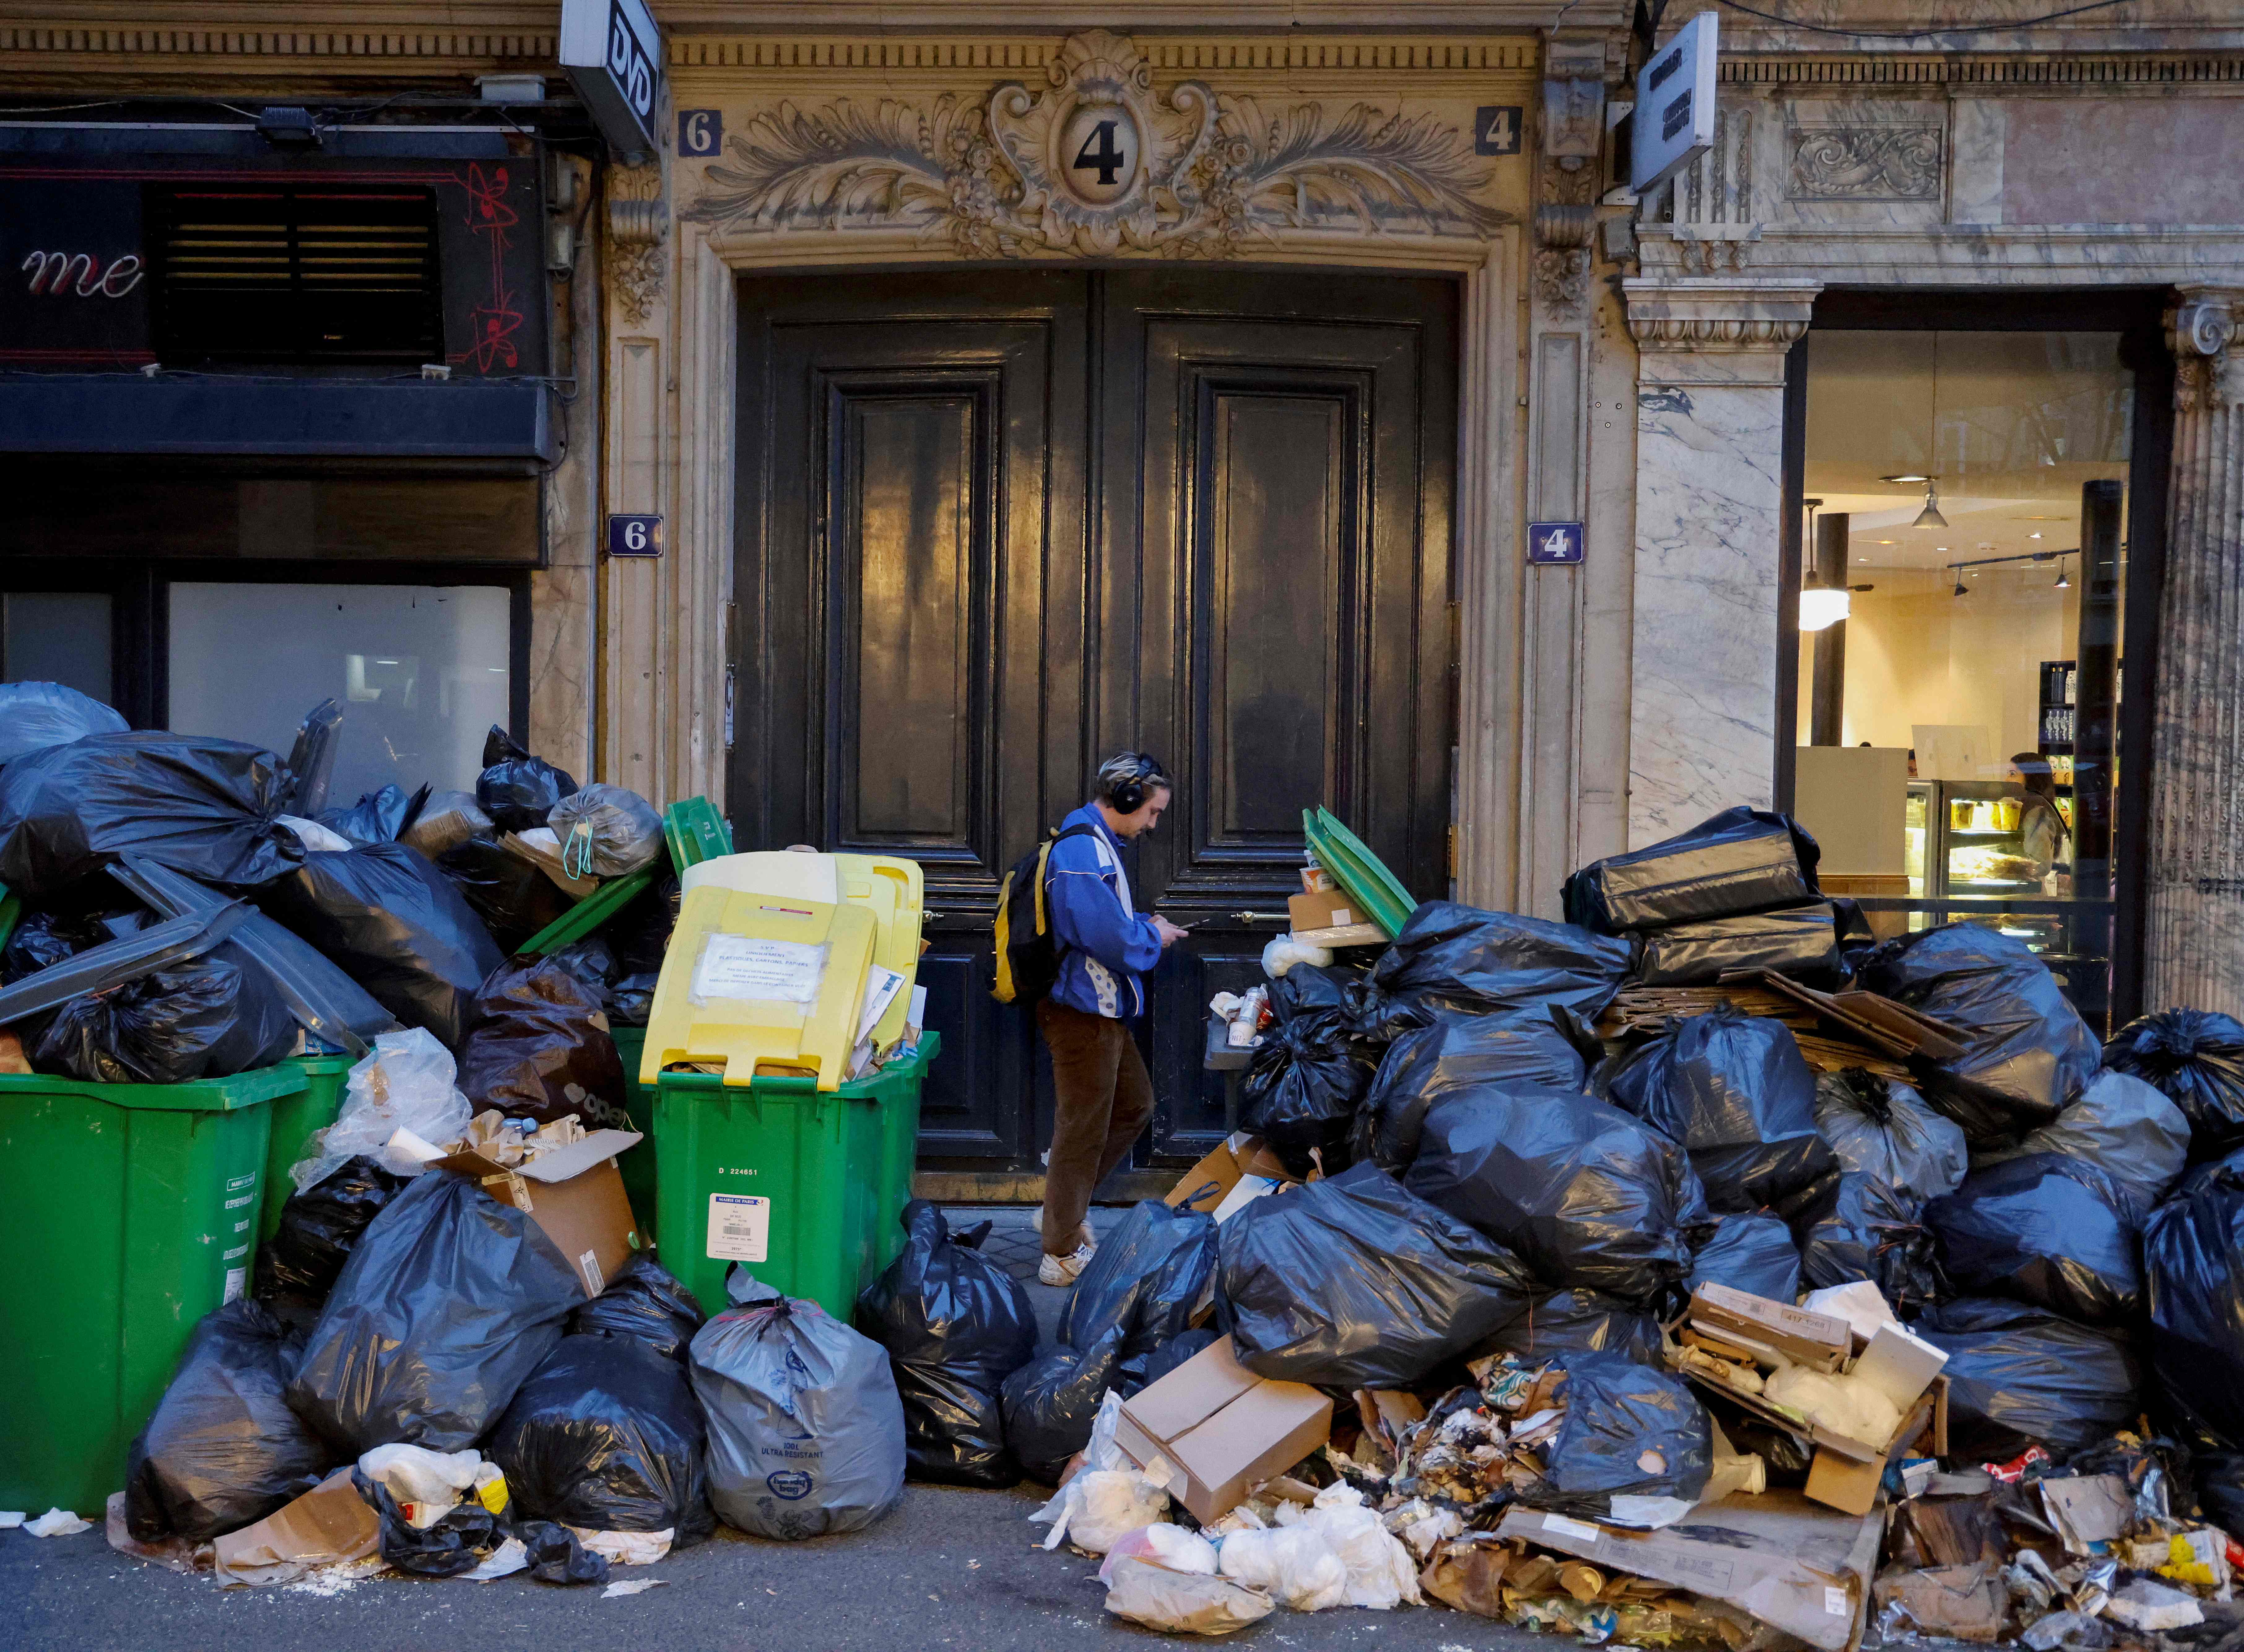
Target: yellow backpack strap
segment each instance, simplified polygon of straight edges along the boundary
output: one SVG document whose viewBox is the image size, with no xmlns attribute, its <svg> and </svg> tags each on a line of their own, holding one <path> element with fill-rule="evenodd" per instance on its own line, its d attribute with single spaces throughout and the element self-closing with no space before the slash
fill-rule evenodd
<svg viewBox="0 0 2244 1652">
<path fill-rule="evenodd" d="M 995 920 L 995 973 L 992 993 L 1002 1003 L 1012 1003 L 1016 991 L 1010 964 L 1010 937 L 1007 911 L 1011 874 L 1010 869 L 1001 884 Z"/>
<path fill-rule="evenodd" d="M 1049 856 L 1058 835 L 1056 831 L 1039 848 L 1037 863 L 1034 895 L 1036 927 L 1036 933 L 1040 936 L 1049 932 L 1046 902 L 1046 886 Z"/>
</svg>

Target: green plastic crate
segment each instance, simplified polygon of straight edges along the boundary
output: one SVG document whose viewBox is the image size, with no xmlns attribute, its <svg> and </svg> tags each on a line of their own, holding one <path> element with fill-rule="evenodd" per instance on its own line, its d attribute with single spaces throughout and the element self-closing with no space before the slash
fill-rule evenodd
<svg viewBox="0 0 2244 1652">
<path fill-rule="evenodd" d="M 1326 809 L 1303 809 L 1303 828 L 1308 844 L 1317 862 L 1367 913 L 1391 940 L 1398 935 L 1418 903 L 1375 855 Z"/>
<path fill-rule="evenodd" d="M 0 1075 L 0 1203 L 10 1212 L 10 1258 L 0 1275 L 0 1344 L 11 1351 L 11 1369 L 0 1388 L 0 1507 L 36 1510 L 58 1506 L 98 1520 L 109 1494 L 123 1487 L 128 1447 L 162 1396 L 197 1321 L 247 1288 L 271 1137 L 271 1101 L 300 1094 L 309 1081 L 300 1065 L 287 1063 L 236 1076 L 172 1086 L 104 1085 L 38 1074 Z"/>
<path fill-rule="evenodd" d="M 270 1129 L 259 1241 L 270 1241 L 279 1228 L 283 1205 L 295 1189 L 289 1174 L 294 1165 L 308 1156 L 309 1137 L 335 1123 L 355 1059 L 346 1055 L 310 1055 L 296 1058 L 290 1063 L 303 1071 L 308 1083 L 298 1093 L 277 1097 L 269 1103 Z"/>
<path fill-rule="evenodd" d="M 654 1224 L 657 1209 L 658 1169 L 654 1133 L 656 1087 L 639 1083 L 637 1077 L 646 1034 L 645 1026 L 613 1026 L 611 1030 L 625 1075 L 625 1104 L 632 1128 L 645 1139 L 618 1157 L 618 1165 L 639 1233 L 647 1242 L 659 1243 L 659 1230 Z"/>
<path fill-rule="evenodd" d="M 665 814 L 665 832 L 674 870 L 679 871 L 706 860 L 733 853 L 732 838 L 714 805 L 706 797 L 698 796 L 673 805 Z"/>
<path fill-rule="evenodd" d="M 652 866 L 605 883 L 597 891 L 578 903 L 524 943 L 519 950 L 519 955 L 544 958 L 583 938 L 614 916 L 654 881 L 655 869 Z"/>
<path fill-rule="evenodd" d="M 916 1128 L 921 1087 L 940 1039 L 928 1032 L 913 1056 L 833 1092 L 820 1092 L 811 1078 L 759 1078 L 747 1086 L 727 1085 L 719 1074 L 662 1073 L 654 1107 L 658 1230 L 670 1237 L 660 1251 L 664 1263 L 711 1313 L 726 1307 L 725 1277 L 735 1260 L 760 1282 L 793 1297 L 806 1297 L 846 1321 L 858 1293 L 890 1255 L 886 1231 L 896 1228 L 908 1188 L 909 1159 L 900 1149 L 901 1119 L 908 1113 Z"/>
</svg>

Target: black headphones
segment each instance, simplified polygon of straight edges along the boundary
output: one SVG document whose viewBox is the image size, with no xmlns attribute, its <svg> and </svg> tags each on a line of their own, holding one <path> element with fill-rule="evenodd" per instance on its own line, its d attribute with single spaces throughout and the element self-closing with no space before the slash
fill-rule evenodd
<svg viewBox="0 0 2244 1652">
<path fill-rule="evenodd" d="M 1106 760 L 1098 772 L 1099 797 L 1121 815 L 1132 815 L 1143 806 L 1155 789 L 1173 789 L 1170 775 L 1159 760 L 1145 753 L 1125 752 Z"/>
</svg>

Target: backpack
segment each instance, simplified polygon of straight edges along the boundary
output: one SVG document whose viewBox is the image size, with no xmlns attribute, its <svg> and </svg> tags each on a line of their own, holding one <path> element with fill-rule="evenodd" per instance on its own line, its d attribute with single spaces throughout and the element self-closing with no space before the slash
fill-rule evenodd
<svg viewBox="0 0 2244 1652">
<path fill-rule="evenodd" d="M 1049 925 L 1045 896 L 1049 858 L 1054 845 L 1071 837 L 1092 835 L 1092 827 L 1080 823 L 1051 832 L 1046 839 L 1013 864 L 1003 879 L 995 911 L 996 975 L 991 994 L 1001 1003 L 1036 1004 L 1048 995 L 1058 981 L 1060 951 Z"/>
</svg>

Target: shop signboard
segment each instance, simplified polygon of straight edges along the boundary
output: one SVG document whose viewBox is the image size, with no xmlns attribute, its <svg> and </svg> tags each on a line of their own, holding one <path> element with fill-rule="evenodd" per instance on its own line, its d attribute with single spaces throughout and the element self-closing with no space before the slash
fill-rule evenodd
<svg viewBox="0 0 2244 1652">
<path fill-rule="evenodd" d="M 610 146 L 626 164 L 640 164 L 652 158 L 659 147 L 657 117 L 664 91 L 663 45 L 660 30 L 643 0 L 563 0 L 558 62 Z"/>
<path fill-rule="evenodd" d="M 1705 10 L 1692 18 L 1666 47 L 1653 54 L 1638 75 L 1632 124 L 1632 189 L 1640 196 L 1653 189 L 1712 146 L 1714 125 L 1718 49 L 1717 13 Z"/>
</svg>

